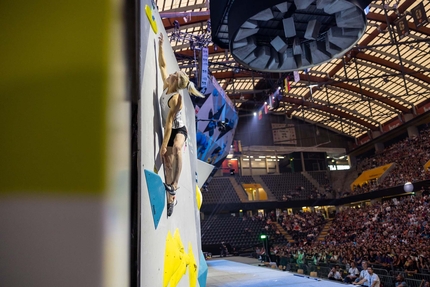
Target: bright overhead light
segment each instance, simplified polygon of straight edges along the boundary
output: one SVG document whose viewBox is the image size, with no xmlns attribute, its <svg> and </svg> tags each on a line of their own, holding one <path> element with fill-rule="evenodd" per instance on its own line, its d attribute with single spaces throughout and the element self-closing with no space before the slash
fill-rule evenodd
<svg viewBox="0 0 430 287">
<path fill-rule="evenodd" d="M 261 161 L 261 159 L 255 159 L 255 161 Z"/>
<path fill-rule="evenodd" d="M 245 161 L 249 161 L 249 159 L 247 158 L 242 159 Z"/>
<path fill-rule="evenodd" d="M 264 156 L 259 156 L 259 158 L 267 158 Z"/>
<path fill-rule="evenodd" d="M 278 156 L 279 159 L 283 159 L 285 157 L 283 156 Z"/>
<path fill-rule="evenodd" d="M 255 116 L 258 114 L 255 112 L 252 114 Z"/>
</svg>

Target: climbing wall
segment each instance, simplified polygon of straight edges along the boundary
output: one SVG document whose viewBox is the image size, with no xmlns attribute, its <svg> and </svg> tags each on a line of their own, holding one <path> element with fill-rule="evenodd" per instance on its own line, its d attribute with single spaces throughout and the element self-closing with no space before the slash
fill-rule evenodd
<svg viewBox="0 0 430 287">
<path fill-rule="evenodd" d="M 163 186 L 164 172 L 159 153 L 163 134 L 159 104 L 159 99 L 162 92 L 162 83 L 161 74 L 158 67 L 158 37 L 160 33 L 164 33 L 164 44 L 163 48 L 167 64 L 168 73 L 173 73 L 179 69 L 156 7 L 151 1 L 143 0 L 141 6 L 141 93 L 139 116 L 140 126 L 139 135 L 140 157 L 141 227 L 141 286 L 198 286 L 202 287 L 206 285 L 207 267 L 201 251 L 199 208 L 202 198 L 197 185 L 198 175 L 196 170 L 197 160 L 195 122 L 195 113 L 190 97 L 186 91 L 181 91 L 184 104 L 184 116 L 189 135 L 183 150 L 183 166 L 176 198 L 178 202 L 171 217 L 167 218 L 166 209 L 166 196 Z"/>
</svg>

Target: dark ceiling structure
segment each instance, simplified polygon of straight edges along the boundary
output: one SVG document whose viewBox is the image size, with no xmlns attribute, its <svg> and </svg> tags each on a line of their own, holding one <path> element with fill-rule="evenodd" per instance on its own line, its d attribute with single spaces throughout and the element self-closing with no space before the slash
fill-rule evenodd
<svg viewBox="0 0 430 287">
<path fill-rule="evenodd" d="M 209 53 L 209 70 L 230 97 L 242 116 L 250 115 L 266 103 L 273 100 L 273 94 L 281 94 L 270 112 L 292 118 L 296 118 L 312 124 L 318 125 L 347 136 L 358 138 L 377 132 L 386 132 L 395 122 L 402 123 L 430 110 L 430 25 L 427 17 L 430 7 L 430 1 L 396 0 L 371 1 L 366 10 L 365 27 L 361 37 L 338 53 L 330 53 L 330 59 L 322 59 L 320 64 L 313 66 L 304 65 L 298 58 L 313 61 L 327 52 L 327 43 L 340 48 L 339 42 L 326 40 L 330 30 L 336 23 L 336 12 L 326 15 L 310 15 L 325 13 L 324 9 L 318 9 L 318 4 L 339 2 L 345 4 L 345 0 L 303 1 L 254 1 L 267 3 L 265 13 L 248 13 L 235 25 L 234 31 L 230 36 L 229 19 L 224 13 L 217 14 L 222 28 L 213 23 L 215 14 L 207 0 L 158 0 L 157 4 L 180 67 L 192 76 L 198 69 L 200 48 L 185 37 L 175 37 L 174 35 L 193 35 L 197 38 L 207 39 L 215 29 L 219 33 L 207 45 Z M 262 58 L 260 68 L 252 67 L 252 62 L 238 57 L 236 49 L 246 41 L 256 44 L 255 49 L 247 48 L 257 58 Z M 298 68 L 281 68 L 285 62 L 272 60 L 277 47 L 291 57 Z M 294 18 L 295 36 L 288 37 L 283 21 L 286 18 Z M 307 2 L 306 15 L 297 15 L 297 2 Z M 237 1 L 227 0 L 211 1 L 222 7 L 227 7 Z M 302 47 L 313 42 L 313 54 L 306 58 L 307 48 Z M 286 52 L 275 42 L 279 37 L 290 50 Z M 253 29 L 252 24 L 258 25 L 258 33 L 251 34 L 243 29 Z M 228 35 L 220 33 L 227 29 Z M 258 19 L 270 18 L 275 17 L 267 21 Z M 270 48 L 260 48 L 263 44 Z M 297 74 L 294 81 L 293 70 Z M 287 78 L 289 89 L 285 84 Z M 422 18 L 417 20 L 421 12 Z"/>
</svg>

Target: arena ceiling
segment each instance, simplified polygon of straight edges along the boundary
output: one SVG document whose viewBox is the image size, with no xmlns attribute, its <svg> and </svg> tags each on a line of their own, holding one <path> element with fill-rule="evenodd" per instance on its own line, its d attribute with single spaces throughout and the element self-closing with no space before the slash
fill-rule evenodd
<svg viewBox="0 0 430 287">
<path fill-rule="evenodd" d="M 321 125 L 342 134 L 356 138 L 373 131 L 381 131 L 383 125 L 400 118 L 405 114 L 418 114 L 418 108 L 430 100 L 430 23 L 417 28 L 410 10 L 422 2 L 428 16 L 430 11 L 430 1 L 403 0 L 399 1 L 372 1 L 367 18 L 366 32 L 354 48 L 341 57 L 304 71 L 299 71 L 300 81 L 294 82 L 290 73 L 266 73 L 254 71 L 240 65 L 232 58 L 228 50 L 222 49 L 210 42 L 210 33 L 207 25 L 210 15 L 208 0 L 156 0 L 157 5 L 180 67 L 191 75 L 197 70 L 199 49 L 192 49 L 187 35 L 195 35 L 208 42 L 209 54 L 209 69 L 237 107 L 240 115 L 251 114 L 263 105 L 278 87 L 283 85 L 285 77 L 291 76 L 289 93 L 285 91 L 278 107 L 272 109 L 272 113 L 285 115 L 290 118 L 294 117 L 317 125 Z M 409 35 L 399 39 L 396 23 L 402 16 L 406 16 Z M 175 19 L 179 24 L 175 28 Z"/>
</svg>

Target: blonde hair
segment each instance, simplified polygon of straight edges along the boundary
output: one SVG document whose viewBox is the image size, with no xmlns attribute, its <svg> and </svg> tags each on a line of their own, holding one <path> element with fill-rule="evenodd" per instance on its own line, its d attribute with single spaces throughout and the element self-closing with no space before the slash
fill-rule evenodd
<svg viewBox="0 0 430 287">
<path fill-rule="evenodd" d="M 178 81 L 177 86 L 178 84 L 178 89 L 187 89 L 189 93 L 194 95 L 198 97 L 204 98 L 204 95 L 199 92 L 196 88 L 193 82 L 190 81 L 188 76 L 182 71 L 178 71 L 177 76 L 178 74 Z"/>
</svg>

